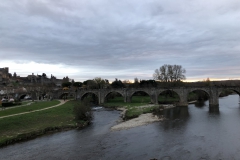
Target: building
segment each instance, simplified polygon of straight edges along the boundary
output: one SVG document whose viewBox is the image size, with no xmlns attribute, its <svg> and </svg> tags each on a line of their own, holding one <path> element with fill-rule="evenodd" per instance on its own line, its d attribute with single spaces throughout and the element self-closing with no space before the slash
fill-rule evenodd
<svg viewBox="0 0 240 160">
<path fill-rule="evenodd" d="M 0 83 L 4 83 L 8 82 L 10 77 L 12 76 L 9 72 L 9 68 L 7 67 L 3 68 L 0 68 Z"/>
<path fill-rule="evenodd" d="M 28 84 L 26 85 L 37 84 L 45 85 L 48 84 L 52 84 L 56 86 L 61 86 L 62 83 L 65 82 L 72 80 L 67 77 L 62 79 L 58 79 L 54 76 L 51 73 L 51 75 L 48 79 L 48 76 L 44 73 L 41 74 L 43 75 L 35 75 L 33 72 L 32 74 L 27 76 L 28 77 L 22 77 L 17 75 L 15 71 L 13 75 L 13 77 L 11 73 L 9 73 L 9 68 L 7 67 L 3 68 L 0 68 L 0 86 L 4 86 L 15 83 L 18 83 L 22 85 Z"/>
</svg>

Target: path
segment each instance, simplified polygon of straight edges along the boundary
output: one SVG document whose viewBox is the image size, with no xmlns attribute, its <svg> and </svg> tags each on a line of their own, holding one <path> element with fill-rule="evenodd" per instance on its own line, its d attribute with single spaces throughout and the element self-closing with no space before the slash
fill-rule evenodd
<svg viewBox="0 0 240 160">
<path fill-rule="evenodd" d="M 9 116 L 4 116 L 0 117 L 0 119 L 1 119 L 14 116 L 26 114 L 30 113 L 37 112 L 49 109 L 57 107 L 66 103 L 68 100 L 64 101 L 65 100 L 58 100 L 61 102 L 59 104 L 49 107 L 37 110 L 26 112 L 19 113 L 17 114 L 7 115 Z"/>
</svg>

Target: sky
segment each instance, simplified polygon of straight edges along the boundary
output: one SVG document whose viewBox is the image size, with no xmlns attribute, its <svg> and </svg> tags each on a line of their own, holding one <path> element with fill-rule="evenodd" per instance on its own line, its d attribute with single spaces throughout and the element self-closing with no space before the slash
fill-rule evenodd
<svg viewBox="0 0 240 160">
<path fill-rule="evenodd" d="M 0 68 L 9 67 L 10 74 L 15 72 L 21 76 L 26 76 L 32 74 L 40 74 L 45 73 L 49 76 L 52 74 L 58 78 L 62 78 L 67 76 L 77 81 L 82 81 L 99 77 L 112 81 L 116 78 L 123 80 L 144 79 L 153 79 L 154 70 L 165 64 L 174 64 L 181 65 L 186 71 L 186 81 L 197 81 L 209 78 L 212 79 L 240 79 L 240 0 L 180 0 L 176 1 L 162 0 L 120 0 L 122 1 L 111 0 L 0 0 Z"/>
</svg>

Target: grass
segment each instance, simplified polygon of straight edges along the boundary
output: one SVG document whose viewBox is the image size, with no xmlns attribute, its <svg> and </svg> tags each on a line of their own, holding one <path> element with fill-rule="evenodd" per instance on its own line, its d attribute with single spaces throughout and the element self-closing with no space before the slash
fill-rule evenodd
<svg viewBox="0 0 240 160">
<path fill-rule="evenodd" d="M 21 105 L 25 105 L 32 102 L 33 101 L 21 101 Z"/>
<path fill-rule="evenodd" d="M 134 96 L 132 97 L 132 101 L 133 102 L 129 103 L 124 102 L 124 101 L 123 97 L 116 97 L 113 99 L 109 99 L 108 102 L 104 103 L 104 106 L 109 107 L 135 107 L 144 105 L 149 104 L 150 100 L 150 97 L 148 96 Z"/>
<path fill-rule="evenodd" d="M 10 115 L 19 113 L 32 111 L 45 108 L 50 107 L 56 105 L 60 103 L 58 100 L 54 100 L 52 101 L 47 101 L 33 102 L 32 104 L 25 106 L 13 108 L 8 109 L 0 111 L 0 117 Z"/>
<path fill-rule="evenodd" d="M 55 108 L 50 109 L 32 113 L 5 118 L 0 120 L 0 146 L 6 143 L 7 141 L 20 138 L 20 139 L 25 136 L 29 134 L 34 134 L 37 132 L 44 132 L 49 128 L 60 128 L 64 126 L 75 126 L 76 122 L 74 121 L 73 108 L 73 103 L 74 102 L 70 101 L 62 105 Z"/>
<path fill-rule="evenodd" d="M 129 119 L 138 117 L 140 115 L 145 113 L 149 113 L 153 112 L 156 107 L 158 107 L 157 105 L 150 107 L 143 108 L 139 106 L 147 105 L 151 101 L 149 96 L 133 96 L 132 98 L 132 102 L 130 103 L 125 103 L 123 97 L 118 96 L 113 99 L 109 99 L 108 102 L 104 103 L 104 106 L 109 107 L 122 107 L 127 109 L 126 113 L 125 114 L 125 119 Z M 159 95 L 158 100 L 161 103 L 165 103 L 163 102 L 170 103 L 179 102 L 180 98 L 176 95 L 173 96 L 175 97 L 167 97 L 164 95 Z M 190 93 L 188 97 L 188 99 L 189 101 L 196 100 L 196 96 L 197 97 L 195 93 Z"/>
<path fill-rule="evenodd" d="M 12 107 L 19 106 L 29 104 L 27 103 L 31 103 L 28 101 L 24 101 L 22 102 L 15 102 L 14 101 L 13 106 L 9 106 Z M 2 107 L 2 101 L 0 104 L 0 107 Z"/>
<path fill-rule="evenodd" d="M 175 102 L 179 102 L 179 100 L 180 100 L 178 96 L 170 97 L 169 96 L 165 97 L 164 95 L 160 95 L 158 98 L 158 101 L 161 103 L 166 102 L 171 103 Z"/>
<path fill-rule="evenodd" d="M 128 108 L 125 114 L 125 120 L 126 120 L 130 119 L 135 118 L 142 114 L 151 113 L 155 110 L 154 109 L 158 107 L 159 106 L 153 106 L 144 108 L 138 107 L 128 107 Z"/>
<path fill-rule="evenodd" d="M 198 95 L 196 93 L 190 92 L 188 96 L 188 101 L 193 101 L 198 99 Z"/>
<path fill-rule="evenodd" d="M 125 103 L 123 97 L 116 97 L 113 99 L 109 99 L 108 102 L 104 103 L 104 106 L 111 107 L 127 107 L 125 106 L 135 107 L 145 105 L 150 103 L 148 102 L 152 102 L 151 101 L 149 96 L 133 96 L 132 98 L 132 102 L 130 103 Z M 178 102 L 179 100 L 179 98 L 177 97 L 167 97 L 167 98 L 164 96 L 159 96 L 158 100 L 161 102 L 166 102 L 164 101 L 171 102 Z"/>
<path fill-rule="evenodd" d="M 133 96 L 132 98 L 132 102 L 130 103 L 125 103 L 123 97 L 116 97 L 113 99 L 109 99 L 108 102 L 105 103 L 104 106 L 111 107 L 122 107 L 127 109 L 126 113 L 125 114 L 125 119 L 128 119 L 135 118 L 144 113 L 151 113 L 156 106 L 149 107 L 145 108 L 139 107 L 141 106 L 148 105 L 150 101 L 150 97 L 148 96 Z"/>
</svg>

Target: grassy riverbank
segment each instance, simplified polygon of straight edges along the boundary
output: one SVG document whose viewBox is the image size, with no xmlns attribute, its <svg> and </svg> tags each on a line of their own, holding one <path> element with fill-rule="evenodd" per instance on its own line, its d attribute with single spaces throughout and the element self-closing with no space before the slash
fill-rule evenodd
<svg viewBox="0 0 240 160">
<path fill-rule="evenodd" d="M 53 108 L 37 112 L 30 113 L 22 115 L 15 116 L 1 119 L 0 122 L 0 146 L 3 146 L 13 142 L 27 139 L 42 135 L 48 132 L 52 131 L 56 131 L 68 128 L 76 128 L 77 126 L 75 120 L 74 122 L 73 107 L 73 101 L 69 101 L 62 105 L 55 108 Z M 83 121 L 83 126 L 86 125 Z"/>
<path fill-rule="evenodd" d="M 60 101 L 56 100 L 52 100 L 54 101 L 36 101 L 29 105 L 24 104 L 27 106 L 21 106 L 13 108 L 8 108 L 4 110 L 3 109 L 0 113 L 0 117 L 9 115 L 21 113 L 26 112 L 42 109 L 56 105 L 60 103 Z"/>
<path fill-rule="evenodd" d="M 116 108 L 118 107 L 123 108 L 126 110 L 124 114 L 124 119 L 130 119 L 135 118 L 142 114 L 147 113 L 152 113 L 159 105 L 168 103 L 169 104 L 173 104 L 179 101 L 179 97 L 176 95 L 175 95 L 172 97 L 167 96 L 163 95 L 161 95 L 158 97 L 158 101 L 161 103 L 158 105 L 154 104 L 150 104 L 150 100 L 151 101 L 149 96 L 133 96 L 132 98 L 132 102 L 130 103 L 125 103 L 123 97 L 118 96 L 112 99 L 110 99 L 105 103 L 104 104 L 105 107 L 112 107 Z M 189 102 L 190 101 L 195 100 L 197 99 L 197 95 L 193 93 L 190 93 L 188 97 Z"/>
<path fill-rule="evenodd" d="M 131 107 L 135 107 L 143 105 L 149 104 L 150 100 L 150 97 L 148 96 L 135 96 L 133 97 L 132 98 L 132 102 L 130 103 L 125 103 L 123 97 L 115 97 L 114 99 L 110 99 L 105 103 L 104 104 L 105 107 L 124 107 L 128 106 Z"/>
<path fill-rule="evenodd" d="M 147 113 L 152 113 L 155 107 L 156 109 L 157 105 L 151 104 L 149 104 L 150 100 L 150 97 L 148 96 L 135 96 L 133 97 L 132 98 L 132 102 L 130 103 L 125 103 L 122 97 L 116 97 L 113 99 L 109 99 L 108 102 L 104 103 L 104 106 L 107 107 L 112 108 L 110 107 L 117 108 L 122 108 L 125 110 L 124 117 L 125 120 L 135 118 L 142 114 Z"/>
</svg>

